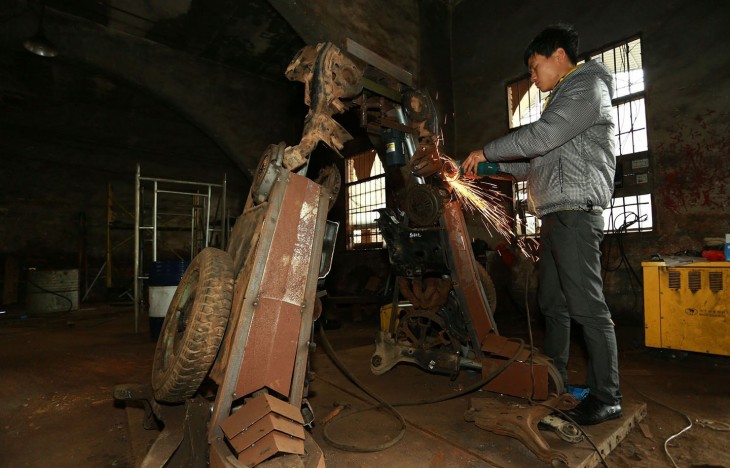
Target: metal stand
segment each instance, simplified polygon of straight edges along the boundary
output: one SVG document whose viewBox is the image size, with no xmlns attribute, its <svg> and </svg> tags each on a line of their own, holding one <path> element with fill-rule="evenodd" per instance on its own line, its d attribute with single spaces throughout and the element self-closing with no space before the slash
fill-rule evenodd
<svg viewBox="0 0 730 468">
<path fill-rule="evenodd" d="M 159 237 L 160 230 L 190 231 L 190 260 L 203 248 L 210 246 L 213 233 L 218 232 L 220 237 L 216 245 L 225 250 L 229 231 L 226 201 L 226 176 L 224 175 L 222 184 L 218 184 L 160 178 L 146 177 L 141 176 L 140 165 L 137 163 L 135 179 L 134 270 L 134 296 L 135 334 L 139 328 L 139 314 L 142 303 L 142 282 L 148 278 L 143 271 L 144 250 L 141 246 L 142 235 L 151 240 L 151 249 L 152 261 L 157 261 Z M 190 213 L 163 212 L 159 210 L 159 199 L 164 196 L 181 197 L 190 201 L 190 204 L 177 204 L 175 208 L 189 209 Z M 167 228 L 159 221 L 166 216 L 185 217 L 190 219 L 189 226 L 183 227 Z M 148 224 L 144 224 L 143 197 L 145 189 L 151 189 L 152 193 L 151 215 Z M 214 195 L 218 195 L 219 205 L 216 211 L 220 216 L 219 226 L 211 226 L 211 215 L 216 216 L 211 211 L 211 202 Z"/>
</svg>

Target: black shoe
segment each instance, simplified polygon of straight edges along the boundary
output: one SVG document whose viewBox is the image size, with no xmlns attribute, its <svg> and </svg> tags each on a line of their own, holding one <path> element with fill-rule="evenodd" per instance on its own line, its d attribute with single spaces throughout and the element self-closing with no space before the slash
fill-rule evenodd
<svg viewBox="0 0 730 468">
<path fill-rule="evenodd" d="M 579 425 L 593 425 L 601 423 L 605 421 L 622 417 L 622 409 L 619 403 L 613 405 L 605 403 L 600 400 L 593 394 L 588 394 L 585 399 L 580 402 L 577 407 L 565 413 Z"/>
</svg>

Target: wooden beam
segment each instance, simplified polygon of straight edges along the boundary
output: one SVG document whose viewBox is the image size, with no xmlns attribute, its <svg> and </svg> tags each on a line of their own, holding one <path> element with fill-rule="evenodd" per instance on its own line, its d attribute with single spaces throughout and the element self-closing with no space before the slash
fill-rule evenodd
<svg viewBox="0 0 730 468">
<path fill-rule="evenodd" d="M 401 68 L 349 38 L 345 40 L 345 51 L 394 78 L 409 87 L 413 87 L 413 77 L 411 73 Z"/>
</svg>

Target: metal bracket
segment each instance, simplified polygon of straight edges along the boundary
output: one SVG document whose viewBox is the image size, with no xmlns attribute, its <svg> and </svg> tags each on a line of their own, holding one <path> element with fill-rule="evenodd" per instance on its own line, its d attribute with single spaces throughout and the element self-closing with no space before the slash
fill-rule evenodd
<svg viewBox="0 0 730 468">
<path fill-rule="evenodd" d="M 566 454 L 560 451 L 552 449 L 539 432 L 537 424 L 556 409 L 563 411 L 573 408 L 577 405 L 577 401 L 571 394 L 563 394 L 559 396 L 554 396 L 540 405 L 508 408 L 496 402 L 492 399 L 482 398 L 471 398 L 470 409 L 463 415 L 466 421 L 473 422 L 479 427 L 497 434 L 509 436 L 519 440 L 541 460 L 546 463 L 551 463 L 555 460 L 559 460 L 568 465 L 568 458 Z"/>
</svg>

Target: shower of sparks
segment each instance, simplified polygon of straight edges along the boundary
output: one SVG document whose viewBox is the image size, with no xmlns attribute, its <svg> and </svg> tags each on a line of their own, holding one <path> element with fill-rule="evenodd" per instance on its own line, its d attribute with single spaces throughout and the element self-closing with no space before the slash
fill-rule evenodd
<svg viewBox="0 0 730 468">
<path fill-rule="evenodd" d="M 533 238 L 519 237 L 515 238 L 512 229 L 513 218 L 506 212 L 504 202 L 509 201 L 508 197 L 497 189 L 496 185 L 483 182 L 477 184 L 477 179 L 466 178 L 462 175 L 449 180 L 445 180 L 453 190 L 455 195 L 469 212 L 478 216 L 487 230 L 491 234 L 496 231 L 510 243 L 514 243 L 527 258 L 537 261 L 536 242 Z M 455 163 L 452 159 L 442 155 L 441 159 L 446 163 Z"/>
</svg>

